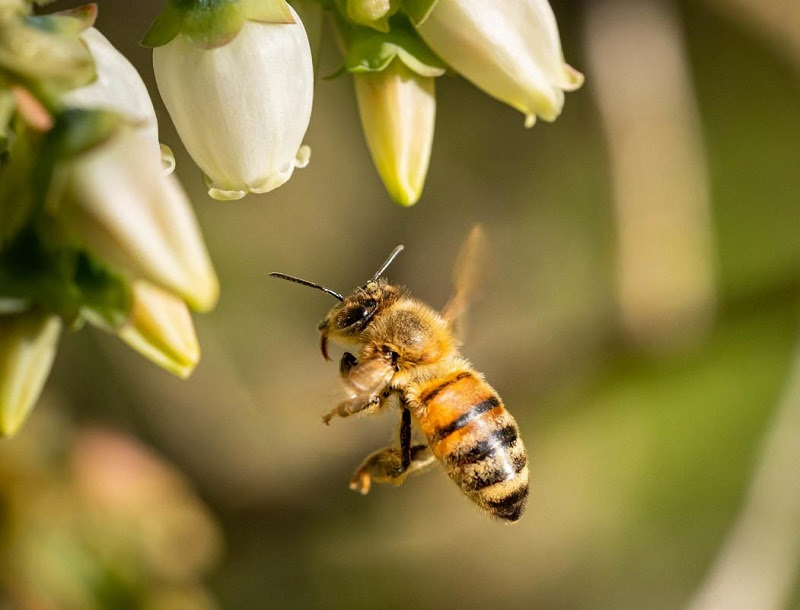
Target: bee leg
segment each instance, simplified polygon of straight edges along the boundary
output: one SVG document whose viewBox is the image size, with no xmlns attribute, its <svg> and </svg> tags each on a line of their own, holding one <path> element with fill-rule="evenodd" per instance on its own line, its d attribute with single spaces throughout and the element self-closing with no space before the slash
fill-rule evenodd
<svg viewBox="0 0 800 610">
<path fill-rule="evenodd" d="M 345 417 L 358 413 L 370 414 L 379 410 L 382 404 L 381 396 L 374 396 L 365 401 L 362 397 L 356 397 L 343 401 L 335 408 L 324 415 L 322 419 L 324 424 L 329 425 L 331 419 L 336 416 Z"/>
<path fill-rule="evenodd" d="M 400 445 L 399 449 L 393 448 L 386 448 L 369 455 L 357 470 L 350 482 L 350 488 L 363 494 L 368 493 L 373 480 L 377 483 L 390 483 L 394 485 L 401 485 L 407 476 L 413 472 L 418 472 L 434 462 L 435 458 L 426 445 L 411 445 L 411 414 L 408 408 L 403 408 L 399 435 Z"/>
<path fill-rule="evenodd" d="M 358 364 L 357 358 L 352 354 L 348 352 L 345 352 L 342 357 L 340 363 L 340 375 L 345 379 L 347 379 L 351 370 Z"/>
<path fill-rule="evenodd" d="M 409 466 L 403 469 L 401 452 L 398 448 L 390 447 L 384 448 L 369 455 L 356 470 L 349 484 L 350 489 L 366 495 L 369 491 L 372 483 L 389 483 L 400 486 L 408 475 L 421 472 L 434 463 L 436 459 L 426 445 L 414 445 L 410 447 L 411 459 Z"/>
</svg>

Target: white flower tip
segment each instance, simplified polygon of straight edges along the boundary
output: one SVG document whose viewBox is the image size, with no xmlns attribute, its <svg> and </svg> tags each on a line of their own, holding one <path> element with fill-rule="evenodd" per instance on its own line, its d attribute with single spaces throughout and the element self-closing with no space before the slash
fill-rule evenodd
<svg viewBox="0 0 800 610">
<path fill-rule="evenodd" d="M 311 148 L 307 145 L 303 145 L 299 148 L 295 158 L 294 163 L 294 167 L 300 169 L 307 167 L 310 161 L 311 153 Z"/>
<path fill-rule="evenodd" d="M 172 174 L 176 166 L 176 162 L 173 153 L 169 147 L 161 143 L 160 145 L 162 168 L 164 175 L 168 175 Z"/>
<path fill-rule="evenodd" d="M 144 281 L 136 281 L 133 286 L 134 301 L 129 320 L 117 333 L 128 345 L 159 366 L 181 378 L 187 378 L 193 371 L 200 358 L 200 349 L 190 314 L 184 302 L 170 293 Z"/>
<path fill-rule="evenodd" d="M 301 169 L 307 167 L 310 161 L 311 151 L 310 146 L 302 145 L 298 150 L 293 160 L 284 164 L 280 171 L 269 176 L 262 180 L 247 185 L 247 189 L 228 189 L 214 183 L 210 177 L 205 175 L 204 180 L 207 187 L 209 196 L 220 201 L 229 201 L 241 199 L 250 193 L 257 194 L 262 194 L 278 188 L 288 181 L 296 168 Z"/>
<path fill-rule="evenodd" d="M 574 91 L 580 88 L 584 82 L 584 75 L 580 72 L 568 64 L 564 64 L 564 75 L 565 79 L 561 84 L 562 89 L 566 91 Z"/>
<path fill-rule="evenodd" d="M 191 289 L 180 295 L 192 310 L 202 313 L 210 312 L 216 306 L 219 296 L 219 281 L 212 269 L 204 269 L 202 275 L 197 277 L 196 281 L 192 284 Z"/>
<path fill-rule="evenodd" d="M 212 198 L 219 201 L 230 201 L 242 199 L 250 191 L 240 190 L 228 190 L 213 186 L 209 186 L 208 191 L 208 195 Z M 206 175 L 206 182 L 209 183 L 208 177 Z"/>
<path fill-rule="evenodd" d="M 530 113 L 525 116 L 525 120 L 524 125 L 526 129 L 530 129 L 531 128 L 535 125 L 536 121 L 536 117 L 535 113 Z"/>
</svg>

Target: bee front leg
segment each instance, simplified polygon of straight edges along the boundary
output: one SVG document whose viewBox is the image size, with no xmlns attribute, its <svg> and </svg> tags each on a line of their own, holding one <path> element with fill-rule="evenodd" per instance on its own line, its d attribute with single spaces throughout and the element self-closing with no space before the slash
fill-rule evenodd
<svg viewBox="0 0 800 610">
<path fill-rule="evenodd" d="M 358 363 L 357 358 L 352 354 L 348 352 L 345 352 L 342 357 L 340 363 L 340 374 L 343 379 L 347 380 L 349 376 L 350 372 Z"/>
<path fill-rule="evenodd" d="M 345 417 L 358 413 L 369 414 L 373 413 L 380 409 L 382 401 L 382 396 L 373 396 L 365 401 L 362 397 L 356 396 L 356 397 L 343 401 L 335 408 L 324 415 L 322 419 L 324 424 L 329 425 L 331 419 L 336 416 Z"/>
<path fill-rule="evenodd" d="M 323 416 L 323 422 L 327 425 L 334 416 L 347 417 L 356 413 L 372 413 L 380 409 L 384 400 L 388 396 L 387 390 L 395 371 L 389 362 L 382 358 L 368 358 L 360 363 L 351 353 L 345 353 L 340 362 L 340 372 L 348 398 L 340 403 L 332 410 Z"/>
</svg>

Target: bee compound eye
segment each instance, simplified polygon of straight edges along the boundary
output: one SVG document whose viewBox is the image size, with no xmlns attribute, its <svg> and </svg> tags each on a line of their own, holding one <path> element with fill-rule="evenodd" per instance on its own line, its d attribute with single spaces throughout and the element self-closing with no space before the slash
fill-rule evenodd
<svg viewBox="0 0 800 610">
<path fill-rule="evenodd" d="M 341 328 L 347 328 L 361 321 L 367 314 L 367 310 L 359 304 L 358 306 L 354 306 L 342 312 L 339 319 L 339 324 Z"/>
<path fill-rule="evenodd" d="M 369 318 L 375 313 L 377 306 L 377 301 L 373 299 L 367 299 L 346 309 L 341 312 L 337 321 L 340 328 L 344 329 L 355 325 Z"/>
</svg>

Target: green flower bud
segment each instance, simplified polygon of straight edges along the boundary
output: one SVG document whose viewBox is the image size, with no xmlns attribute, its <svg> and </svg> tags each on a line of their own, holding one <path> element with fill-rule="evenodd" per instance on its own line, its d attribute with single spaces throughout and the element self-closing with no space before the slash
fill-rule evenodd
<svg viewBox="0 0 800 610">
<path fill-rule="evenodd" d="M 35 312 L 27 312 L 18 314 L 0 315 L 0 436 L 13 436 L 21 427 L 38 399 L 50 371 L 55 354 L 62 324 L 59 317 Z"/>
</svg>

